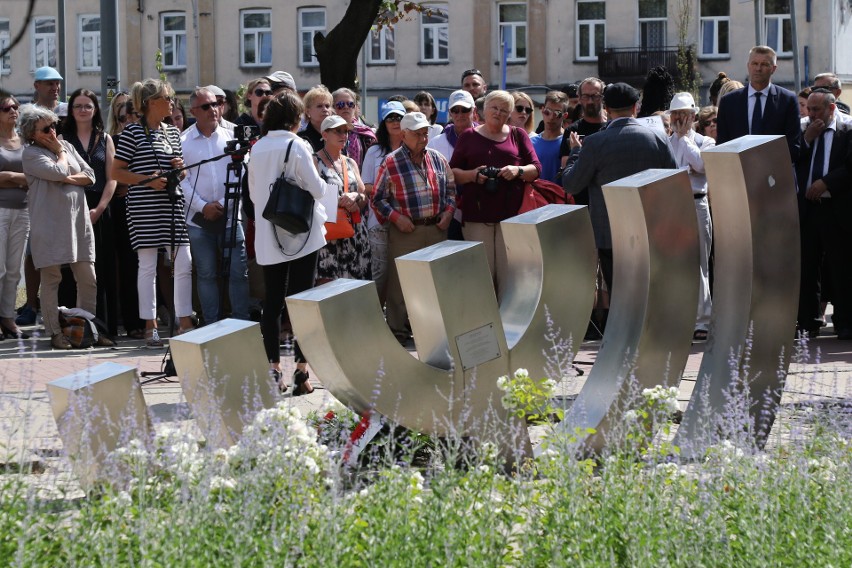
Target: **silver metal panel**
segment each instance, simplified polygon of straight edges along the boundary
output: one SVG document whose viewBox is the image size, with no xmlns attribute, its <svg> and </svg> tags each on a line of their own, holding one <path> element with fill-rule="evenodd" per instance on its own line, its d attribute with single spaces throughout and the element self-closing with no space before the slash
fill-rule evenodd
<svg viewBox="0 0 852 568">
<path fill-rule="evenodd" d="M 113 473 L 108 464 L 108 454 L 135 438 L 147 442 L 152 436 L 153 432 L 144 397 L 134 367 L 112 363 L 104 363 L 58 379 L 47 384 L 47 390 L 54 416 L 65 452 L 84 490 L 88 490 L 98 481 L 110 481 Z"/>
<path fill-rule="evenodd" d="M 588 207 L 572 205 L 548 205 L 503 221 L 501 225 L 508 256 L 509 272 L 500 308 L 500 312 L 509 349 L 510 369 L 526 368 L 532 377 L 560 379 L 547 375 L 547 356 L 548 312 L 554 330 L 559 329 L 561 339 L 570 342 L 575 356 L 585 334 L 594 302 L 597 255 Z"/>
<path fill-rule="evenodd" d="M 762 446 L 772 425 L 783 388 L 793 342 L 798 301 L 800 262 L 799 226 L 795 183 L 785 136 L 747 136 L 703 152 L 712 206 L 715 244 L 715 276 L 711 331 L 694 392 L 675 440 L 685 456 L 702 455 L 704 447 L 717 441 L 716 422 L 724 419 L 732 377 L 747 372 L 751 402 L 752 436 L 757 446 Z"/>
<path fill-rule="evenodd" d="M 277 400 L 277 388 L 269 377 L 269 365 L 263 347 L 259 324 L 248 321 L 225 319 L 170 339 L 170 344 L 173 360 L 179 376 L 182 389 L 200 429 L 211 447 L 228 447 L 238 440 L 245 426 L 249 424 L 257 410 L 273 407 Z"/>
<path fill-rule="evenodd" d="M 587 448 L 597 452 L 612 440 L 614 426 L 631 404 L 631 389 L 678 384 L 688 356 L 695 319 L 698 293 L 698 234 L 694 201 L 687 173 L 683 170 L 649 170 L 605 185 L 603 189 L 612 228 L 614 270 L 610 312 L 605 333 L 597 359 L 581 392 L 559 429 L 572 433 L 578 428 L 593 428 L 597 431 L 586 440 Z"/>
<path fill-rule="evenodd" d="M 395 259 L 414 336 L 423 360 L 415 359 L 398 344 L 384 322 L 373 282 L 339 280 L 287 298 L 287 303 L 296 334 L 305 353 L 317 375 L 335 396 L 358 412 L 373 409 L 407 427 L 438 435 L 469 435 L 479 441 L 490 440 L 500 445 L 507 457 L 512 458 L 517 448 L 529 454 L 530 447 L 525 425 L 509 418 L 499 401 L 502 394 L 496 386 L 497 377 L 508 373 L 508 350 L 483 245 L 479 243 L 446 241 Z M 472 369 L 463 369 L 459 347 L 469 345 L 464 339 L 472 332 L 484 333 L 498 344 L 496 357 L 488 358 Z M 510 433 L 518 437 L 510 441 Z"/>
</svg>

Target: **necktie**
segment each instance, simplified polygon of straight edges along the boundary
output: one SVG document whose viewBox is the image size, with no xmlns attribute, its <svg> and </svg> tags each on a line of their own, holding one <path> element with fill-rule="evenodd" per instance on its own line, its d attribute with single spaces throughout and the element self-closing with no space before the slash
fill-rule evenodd
<svg viewBox="0 0 852 568">
<path fill-rule="evenodd" d="M 754 92 L 755 100 L 751 122 L 751 134 L 755 135 L 762 134 L 762 113 L 761 102 L 762 92 Z"/>
<path fill-rule="evenodd" d="M 825 154 L 824 150 L 825 146 L 824 141 L 825 129 L 815 141 L 814 155 L 811 174 L 811 183 L 812 183 L 822 178 L 824 174 L 824 160 Z"/>
</svg>

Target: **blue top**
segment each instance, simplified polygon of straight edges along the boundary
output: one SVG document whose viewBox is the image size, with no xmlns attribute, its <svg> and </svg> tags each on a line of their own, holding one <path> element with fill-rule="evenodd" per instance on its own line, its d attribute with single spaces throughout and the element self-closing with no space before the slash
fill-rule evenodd
<svg viewBox="0 0 852 568">
<path fill-rule="evenodd" d="M 540 178 L 549 181 L 561 184 L 561 180 L 555 179 L 560 168 L 560 149 L 562 138 L 559 137 L 553 140 L 546 140 L 539 133 L 531 137 L 531 141 L 542 167 Z"/>
</svg>

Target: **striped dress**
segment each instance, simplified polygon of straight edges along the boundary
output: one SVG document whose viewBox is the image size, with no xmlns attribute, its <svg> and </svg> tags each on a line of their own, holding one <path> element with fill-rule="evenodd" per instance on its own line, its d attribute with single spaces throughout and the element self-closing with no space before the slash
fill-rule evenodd
<svg viewBox="0 0 852 568">
<path fill-rule="evenodd" d="M 184 200 L 182 196 L 175 205 L 170 203 L 167 191 L 154 189 L 146 186 L 131 185 L 128 195 L 127 206 L 128 225 L 132 249 L 168 247 L 173 243 L 177 245 L 188 245 L 189 241 L 184 214 Z M 115 157 L 129 164 L 129 170 L 137 174 L 149 175 L 158 170 L 167 170 L 171 168 L 170 160 L 175 157 L 182 157 L 179 130 L 173 126 L 161 124 L 159 129 L 148 131 L 140 124 L 130 124 L 124 129 L 118 143 Z M 174 226 L 174 238 L 171 234 Z"/>
</svg>

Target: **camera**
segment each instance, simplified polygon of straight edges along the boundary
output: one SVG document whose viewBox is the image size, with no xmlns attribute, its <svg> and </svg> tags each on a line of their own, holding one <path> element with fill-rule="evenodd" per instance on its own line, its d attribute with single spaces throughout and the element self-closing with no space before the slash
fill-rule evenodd
<svg viewBox="0 0 852 568">
<path fill-rule="evenodd" d="M 180 185 L 181 180 L 179 171 L 170 171 L 166 177 L 167 181 L 166 186 L 167 195 L 172 204 L 176 204 L 184 195 Z"/>
<path fill-rule="evenodd" d="M 233 160 L 242 160 L 245 154 L 250 150 L 251 146 L 260 136 L 258 127 L 254 126 L 241 126 L 237 125 L 234 129 L 234 134 L 237 138 L 227 141 L 225 149 L 225 153 L 232 156 Z"/>
<path fill-rule="evenodd" d="M 489 166 L 479 170 L 479 173 L 486 178 L 484 184 L 485 191 L 493 195 L 498 189 L 498 178 L 500 171 L 499 167 Z"/>
</svg>

